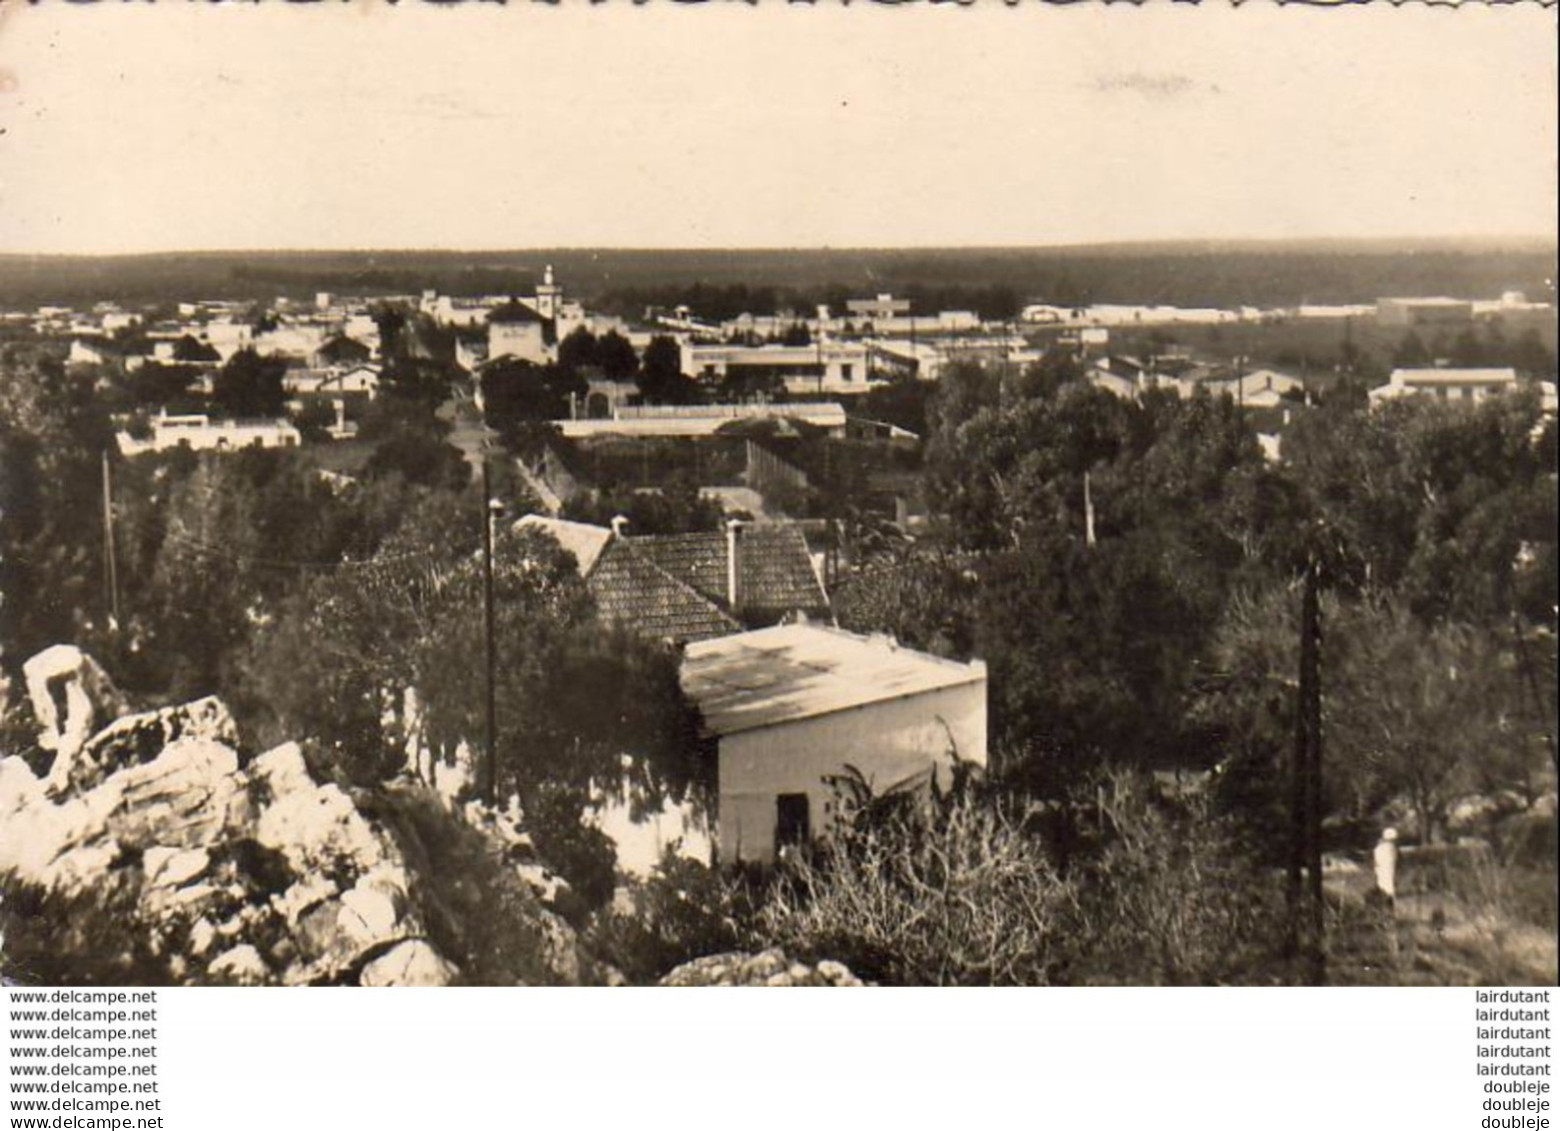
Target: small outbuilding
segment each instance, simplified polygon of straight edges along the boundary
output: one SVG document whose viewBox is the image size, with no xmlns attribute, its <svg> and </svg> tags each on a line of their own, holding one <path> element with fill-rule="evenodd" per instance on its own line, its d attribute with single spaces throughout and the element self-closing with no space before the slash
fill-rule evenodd
<svg viewBox="0 0 1560 1131">
<path fill-rule="evenodd" d="M 984 767 L 987 760 L 987 674 L 984 662 L 960 663 L 906 648 L 885 636 L 865 636 L 814 624 L 791 624 L 691 643 L 686 647 L 681 673 L 682 689 L 699 708 L 716 763 L 718 851 L 721 862 L 772 863 L 780 849 L 827 833 L 834 793 L 827 779 L 854 766 L 878 794 L 920 787 L 934 780 L 947 787 L 955 758 Z"/>
</svg>

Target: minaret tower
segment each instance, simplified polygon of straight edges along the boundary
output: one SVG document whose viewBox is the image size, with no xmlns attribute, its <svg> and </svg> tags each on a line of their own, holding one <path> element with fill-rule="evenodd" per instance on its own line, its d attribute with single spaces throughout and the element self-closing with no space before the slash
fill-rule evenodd
<svg viewBox="0 0 1560 1131">
<path fill-rule="evenodd" d="M 556 319 L 562 302 L 562 288 L 555 283 L 553 267 L 549 264 L 545 267 L 543 282 L 536 290 L 535 303 L 535 310 L 546 319 Z"/>
</svg>

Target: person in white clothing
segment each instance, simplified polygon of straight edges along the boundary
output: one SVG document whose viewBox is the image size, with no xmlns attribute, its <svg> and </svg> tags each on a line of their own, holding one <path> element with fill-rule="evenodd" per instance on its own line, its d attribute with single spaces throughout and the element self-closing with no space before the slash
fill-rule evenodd
<svg viewBox="0 0 1560 1131">
<path fill-rule="evenodd" d="M 1390 901 L 1395 901 L 1395 893 L 1396 871 L 1398 858 L 1397 831 L 1390 827 L 1383 830 L 1380 840 L 1375 847 L 1373 856 L 1376 887 L 1378 891 Z"/>
</svg>

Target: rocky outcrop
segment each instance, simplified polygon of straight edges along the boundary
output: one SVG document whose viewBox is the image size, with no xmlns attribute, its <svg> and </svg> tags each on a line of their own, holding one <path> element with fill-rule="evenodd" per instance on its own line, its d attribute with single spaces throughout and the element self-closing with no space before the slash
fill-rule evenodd
<svg viewBox="0 0 1560 1131">
<path fill-rule="evenodd" d="M 840 987 L 865 985 L 844 964 L 826 959 L 813 965 L 791 960 L 781 950 L 769 949 L 756 954 L 733 952 L 702 957 L 674 968 L 661 981 L 661 985 L 679 987 L 712 986 L 835 986 Z"/>
<path fill-rule="evenodd" d="M 0 874 L 63 905 L 85 906 L 112 889 L 123 937 L 147 946 L 173 980 L 240 984 L 446 984 L 459 973 L 428 941 L 409 899 L 411 879 L 392 835 L 369 822 L 342 788 L 314 781 L 296 744 L 279 746 L 241 767 L 233 719 L 215 698 L 99 723 L 119 697 L 94 661 L 75 649 L 60 645 L 25 666 L 44 745 L 55 752 L 54 766 L 41 780 L 21 757 L 0 758 Z"/>
<path fill-rule="evenodd" d="M 398 947 L 423 942 L 421 926 L 407 905 L 409 879 L 391 838 L 369 824 L 339 787 L 313 781 L 296 744 L 277 747 L 241 769 L 235 749 L 211 734 L 230 733 L 226 712 L 213 700 L 112 724 L 82 747 L 98 751 L 95 769 L 58 791 L 45 786 L 18 757 L 0 760 L 0 872 L 64 901 L 88 900 L 109 881 L 133 897 L 125 934 L 144 940 L 176 980 L 238 984 L 335 984 L 360 981 L 371 967 L 373 984 L 393 984 L 401 976 L 420 984 L 453 979 L 455 969 L 435 954 L 385 964 Z M 154 752 L 155 735 L 176 736 Z"/>
<path fill-rule="evenodd" d="M 63 788 L 79 752 L 97 727 L 123 710 L 124 702 L 117 688 L 94 659 L 73 645 L 55 645 L 31 657 L 23 666 L 23 673 L 34 714 L 39 724 L 39 747 L 55 754 L 50 784 L 56 788 Z"/>
<path fill-rule="evenodd" d="M 225 706 L 215 698 L 115 718 L 123 701 L 91 657 L 62 645 L 27 665 L 42 742 L 56 757 L 45 777 L 21 756 L 0 757 L 0 884 L 34 910 L 6 909 L 30 918 L 33 963 L 57 979 L 128 977 L 169 983 L 438 985 L 459 981 L 555 984 L 610 980 L 611 972 L 586 957 L 574 928 L 555 911 L 567 888 L 537 857 L 517 811 L 498 812 L 405 778 L 373 790 L 348 789 L 314 777 L 298 743 L 287 743 L 247 760 L 240 753 L 237 727 Z"/>
</svg>

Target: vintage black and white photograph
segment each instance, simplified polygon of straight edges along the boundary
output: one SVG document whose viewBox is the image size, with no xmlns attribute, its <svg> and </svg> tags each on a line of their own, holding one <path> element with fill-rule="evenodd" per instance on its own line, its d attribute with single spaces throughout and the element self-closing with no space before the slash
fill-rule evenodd
<svg viewBox="0 0 1560 1131">
<path fill-rule="evenodd" d="M 1538 986 L 1557 981 L 1556 82 L 1553 11 L 1540 6 L 648 3 L 0 4 L 0 976 L 11 986 Z"/>
</svg>

